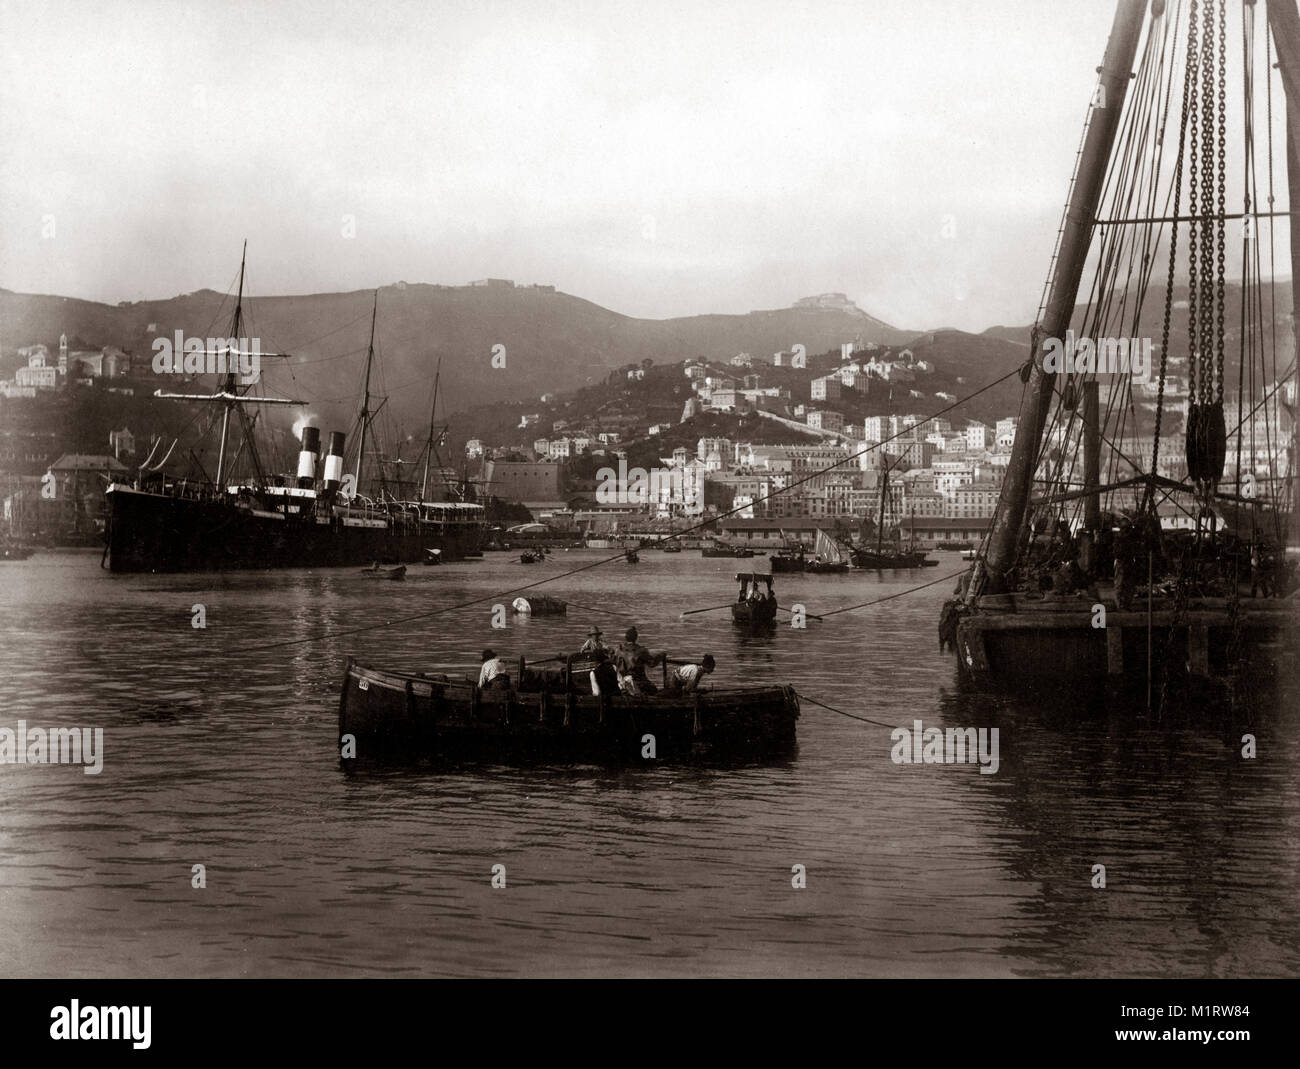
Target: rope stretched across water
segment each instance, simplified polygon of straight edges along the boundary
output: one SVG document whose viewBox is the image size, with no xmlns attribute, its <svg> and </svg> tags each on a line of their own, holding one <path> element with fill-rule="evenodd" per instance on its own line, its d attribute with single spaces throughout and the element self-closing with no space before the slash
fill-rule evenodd
<svg viewBox="0 0 1300 1069">
<path fill-rule="evenodd" d="M 800 692 L 796 691 L 801 702 L 808 702 L 837 714 L 853 720 L 891 729 L 895 729 L 899 725 L 886 723 L 850 713 L 814 699 Z"/>
</svg>

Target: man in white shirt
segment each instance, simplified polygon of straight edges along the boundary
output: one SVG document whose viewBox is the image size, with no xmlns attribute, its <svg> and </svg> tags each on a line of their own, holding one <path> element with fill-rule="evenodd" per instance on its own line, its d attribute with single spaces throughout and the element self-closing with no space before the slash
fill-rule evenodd
<svg viewBox="0 0 1300 1069">
<path fill-rule="evenodd" d="M 696 690 L 704 676 L 713 672 L 716 664 L 712 655 L 706 654 L 699 663 L 691 663 L 677 667 L 669 674 L 668 683 L 669 692 L 676 695 L 692 693 Z"/>
<path fill-rule="evenodd" d="M 493 649 L 485 649 L 482 653 L 482 664 L 478 684 L 480 688 L 505 689 L 509 688 L 508 668 L 505 662 L 497 656 Z"/>
</svg>

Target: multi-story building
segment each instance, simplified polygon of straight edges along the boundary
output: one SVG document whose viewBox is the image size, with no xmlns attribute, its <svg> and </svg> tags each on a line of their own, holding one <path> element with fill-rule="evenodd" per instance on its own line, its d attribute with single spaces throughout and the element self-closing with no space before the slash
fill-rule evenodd
<svg viewBox="0 0 1300 1069">
<path fill-rule="evenodd" d="M 948 503 L 948 516 L 952 518 L 992 518 L 1000 492 L 1000 484 L 993 482 L 973 482 L 955 487 L 946 495 Z"/>
<path fill-rule="evenodd" d="M 840 399 L 842 383 L 833 374 L 813 379 L 811 383 L 811 396 L 813 401 L 834 401 Z"/>
<path fill-rule="evenodd" d="M 808 412 L 806 418 L 807 425 L 815 429 L 839 433 L 843 431 L 844 425 L 844 419 L 841 413 L 829 410 L 814 409 Z"/>
</svg>

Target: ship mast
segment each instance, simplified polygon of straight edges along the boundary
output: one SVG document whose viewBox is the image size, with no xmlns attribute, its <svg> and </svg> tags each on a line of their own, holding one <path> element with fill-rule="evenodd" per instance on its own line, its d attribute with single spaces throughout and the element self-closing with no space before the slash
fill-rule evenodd
<svg viewBox="0 0 1300 1069">
<path fill-rule="evenodd" d="M 1060 240 L 1059 253 L 1044 318 L 1036 327 L 1031 360 L 1037 355 L 1039 338 L 1063 338 L 1072 318 L 1080 282 L 1088 254 L 1096 213 L 1126 94 L 1146 7 L 1146 0 L 1119 0 L 1099 79 L 1099 106 L 1093 107 Z M 1044 371 L 1039 360 L 1033 362 L 1026 397 L 1021 406 L 1019 424 L 999 506 L 993 523 L 986 560 L 987 582 L 984 593 L 1003 593 L 1015 563 L 1035 473 L 1040 445 L 1056 384 L 1056 374 Z M 968 596 L 981 593 L 972 581 Z"/>
<path fill-rule="evenodd" d="M 1288 205 L 1293 211 L 1300 202 L 1300 122 L 1300 18 L 1294 0 L 1268 0 L 1266 7 L 1268 24 L 1277 48 L 1277 65 L 1280 72 L 1286 104 L 1286 162 L 1288 189 Z M 1300 310 L 1300 225 L 1290 225 L 1291 280 L 1293 303 L 1291 316 L 1295 355 L 1300 357 L 1300 324 L 1296 317 Z M 1290 471 L 1292 489 L 1287 543 L 1294 545 L 1300 539 L 1300 469 Z M 1300 369 L 1293 358 L 1293 380 L 1296 384 L 1295 400 L 1297 407 L 1292 409 L 1292 447 L 1290 461 L 1293 466 L 1299 458 L 1295 448 L 1297 421 L 1297 411 L 1300 407 Z"/>
<path fill-rule="evenodd" d="M 426 501 L 430 463 L 434 448 L 434 421 L 436 417 L 436 409 L 440 376 L 441 356 L 437 365 L 431 410 L 428 437 L 426 445 L 425 461 L 420 500 L 422 504 Z"/>
<path fill-rule="evenodd" d="M 219 488 L 223 485 L 230 415 L 235 404 L 234 400 L 226 400 L 223 410 L 221 434 L 215 485 Z M 244 284 L 246 261 L 246 240 L 243 246 L 237 296 L 231 336 L 237 339 L 242 338 L 241 324 L 242 320 L 242 293 Z M 236 394 L 234 370 L 227 360 L 226 378 L 223 386 L 224 392 L 232 396 Z"/>
<path fill-rule="evenodd" d="M 241 349 L 244 342 L 243 329 L 242 296 L 245 278 L 247 241 L 243 245 L 237 297 L 230 338 L 239 348 L 202 349 L 196 354 L 204 357 L 218 355 L 225 358 L 225 379 L 219 392 L 209 395 L 174 394 L 156 390 L 154 396 L 165 399 L 204 401 L 219 400 L 223 402 L 222 426 L 215 485 L 219 493 L 224 483 L 230 419 L 232 411 L 237 412 L 242 421 L 244 417 L 243 404 L 281 404 L 302 406 L 308 402 L 291 399 L 251 397 L 240 394 L 236 375 L 240 356 L 250 356 Z M 259 482 L 263 481 L 260 464 L 252 438 L 252 427 L 244 422 L 245 437 Z M 274 357 L 281 358 L 290 355 L 285 353 L 259 353 L 258 358 Z"/>
<path fill-rule="evenodd" d="M 377 289 L 374 295 L 374 301 L 366 368 L 363 403 L 360 415 L 360 435 L 355 480 L 356 485 L 355 492 L 359 495 L 367 430 L 371 416 L 369 409 L 370 394 L 369 390 L 374 351 L 374 338 L 377 309 Z"/>
</svg>

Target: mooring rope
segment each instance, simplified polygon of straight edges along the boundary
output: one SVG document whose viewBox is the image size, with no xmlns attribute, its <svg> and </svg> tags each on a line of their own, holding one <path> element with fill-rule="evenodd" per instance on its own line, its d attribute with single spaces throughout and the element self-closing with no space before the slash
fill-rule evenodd
<svg viewBox="0 0 1300 1069">
<path fill-rule="evenodd" d="M 853 720 L 891 729 L 895 729 L 899 725 L 886 723 L 850 713 L 814 699 L 801 692 L 796 691 L 801 702 L 805 701 Z"/>
</svg>

